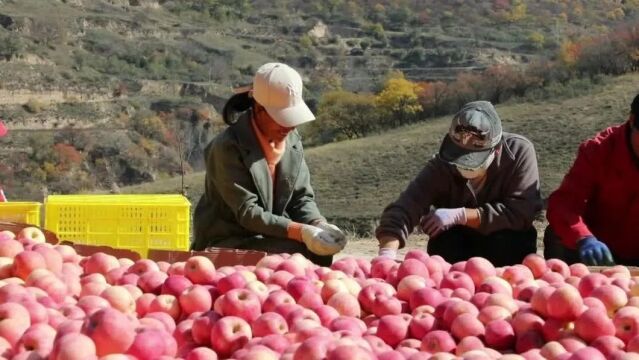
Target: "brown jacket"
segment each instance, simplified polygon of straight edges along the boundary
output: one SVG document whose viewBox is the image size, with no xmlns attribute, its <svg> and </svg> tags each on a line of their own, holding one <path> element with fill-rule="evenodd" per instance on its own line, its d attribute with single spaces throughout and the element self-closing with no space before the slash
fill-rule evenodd
<svg viewBox="0 0 639 360">
<path fill-rule="evenodd" d="M 523 230 L 530 227 L 536 214 L 541 210 L 542 204 L 536 154 L 532 143 L 524 137 L 516 134 L 504 133 L 501 150 L 488 170 L 486 183 L 479 193 L 475 194 L 469 182 L 461 176 L 453 166 L 435 157 L 428 162 L 418 175 L 401 194 L 397 200 L 386 207 L 380 219 L 380 224 L 376 230 L 377 238 L 387 235 L 399 239 L 403 247 L 408 236 L 419 223 L 420 218 L 429 212 L 431 208 L 456 208 L 460 207 L 479 208 L 481 221 L 478 231 L 487 234 L 504 229 Z"/>
</svg>

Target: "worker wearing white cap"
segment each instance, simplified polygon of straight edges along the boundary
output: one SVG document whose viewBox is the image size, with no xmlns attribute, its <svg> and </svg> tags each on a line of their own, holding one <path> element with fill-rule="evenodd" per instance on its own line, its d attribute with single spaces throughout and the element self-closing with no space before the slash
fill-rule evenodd
<svg viewBox="0 0 639 360">
<path fill-rule="evenodd" d="M 196 208 L 194 218 L 195 237 L 192 246 L 192 250 L 204 250 L 209 247 L 215 247 L 260 250 L 272 253 L 301 253 L 319 265 L 330 265 L 333 255 L 345 247 L 345 236 L 336 226 L 327 223 L 317 207 L 310 181 L 310 173 L 305 161 L 300 137 L 295 128 L 316 118 L 302 99 L 303 82 L 299 74 L 289 66 L 279 63 L 268 63 L 258 69 L 250 88 L 231 97 L 223 109 L 223 119 L 229 126 L 210 143 L 206 151 L 206 168 L 205 191 Z"/>
</svg>

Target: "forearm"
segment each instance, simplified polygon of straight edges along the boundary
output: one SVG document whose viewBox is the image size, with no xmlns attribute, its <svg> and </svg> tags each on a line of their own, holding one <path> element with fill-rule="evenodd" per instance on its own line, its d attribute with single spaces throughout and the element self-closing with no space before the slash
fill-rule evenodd
<svg viewBox="0 0 639 360">
<path fill-rule="evenodd" d="M 578 241 L 592 234 L 585 223 L 582 217 L 583 207 L 576 204 L 572 201 L 570 196 L 564 196 L 562 192 L 557 192 L 550 195 L 546 216 L 553 231 L 560 239 L 562 243 L 570 248 L 575 248 Z"/>
<path fill-rule="evenodd" d="M 478 208 L 465 208 L 466 219 L 467 219 L 465 226 L 466 226 L 473 229 L 477 229 L 480 227 L 481 223 L 481 216 L 480 212 Z"/>
</svg>

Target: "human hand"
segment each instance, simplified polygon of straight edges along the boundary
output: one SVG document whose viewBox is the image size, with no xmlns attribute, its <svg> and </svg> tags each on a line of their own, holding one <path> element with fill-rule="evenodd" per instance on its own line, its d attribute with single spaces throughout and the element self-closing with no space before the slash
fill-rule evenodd
<svg viewBox="0 0 639 360">
<path fill-rule="evenodd" d="M 316 226 L 319 228 L 328 232 L 336 239 L 340 242 L 342 242 L 340 241 L 346 242 L 346 236 L 343 231 L 336 226 L 336 225 L 325 222 L 321 222 L 314 226 Z"/>
<path fill-rule="evenodd" d="M 323 229 L 318 226 L 308 225 L 302 225 L 302 240 L 308 249 L 315 254 L 323 256 L 332 255 L 340 251 L 345 247 L 346 243 L 345 237 L 341 238 L 335 236 L 333 233 Z"/>
<path fill-rule="evenodd" d="M 602 242 L 597 239 L 593 236 L 588 236 L 578 242 L 578 252 L 581 260 L 585 265 L 598 266 L 604 265 L 609 266 L 615 265 L 612 255 L 608 247 Z"/>
<path fill-rule="evenodd" d="M 435 237 L 441 232 L 446 230 L 455 225 L 462 225 L 467 222 L 465 208 L 455 208 L 451 209 L 443 208 L 439 208 L 423 217 L 420 223 L 422 230 L 430 237 Z"/>
<path fill-rule="evenodd" d="M 378 252 L 378 256 L 388 258 L 392 260 L 395 260 L 397 256 L 397 249 L 385 247 L 381 247 Z"/>
</svg>

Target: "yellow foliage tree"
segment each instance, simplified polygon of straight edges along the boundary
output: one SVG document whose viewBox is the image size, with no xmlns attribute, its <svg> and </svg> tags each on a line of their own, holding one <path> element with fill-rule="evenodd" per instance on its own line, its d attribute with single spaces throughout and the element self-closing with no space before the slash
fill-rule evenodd
<svg viewBox="0 0 639 360">
<path fill-rule="evenodd" d="M 516 22 L 521 20 L 525 18 L 527 14 L 527 7 L 526 3 L 522 0 L 513 0 L 511 9 L 508 13 L 507 16 L 507 20 L 511 22 Z"/>
<path fill-rule="evenodd" d="M 581 46 L 573 41 L 565 40 L 561 45 L 559 52 L 559 57 L 564 64 L 572 66 L 576 63 L 579 58 L 581 51 Z"/>
<path fill-rule="evenodd" d="M 537 49 L 542 49 L 544 45 L 545 41 L 545 38 L 543 34 L 539 32 L 535 31 L 534 31 L 529 35 L 528 39 L 530 42 L 531 46 L 532 46 Z"/>
<path fill-rule="evenodd" d="M 422 107 L 419 101 L 419 94 L 421 90 L 418 85 L 406 79 L 402 72 L 392 72 L 385 83 L 383 90 L 376 96 L 375 101 L 378 107 L 392 117 L 391 122 L 401 125 L 410 121 L 418 112 L 422 111 Z"/>
</svg>

